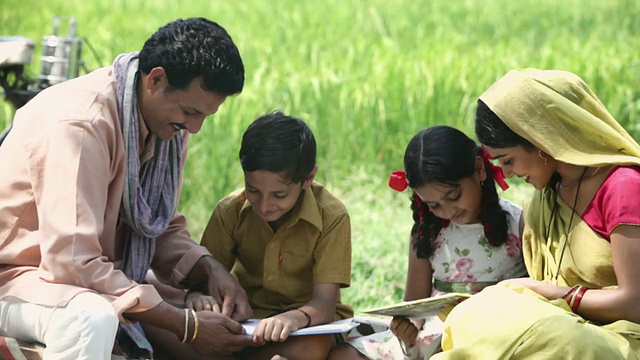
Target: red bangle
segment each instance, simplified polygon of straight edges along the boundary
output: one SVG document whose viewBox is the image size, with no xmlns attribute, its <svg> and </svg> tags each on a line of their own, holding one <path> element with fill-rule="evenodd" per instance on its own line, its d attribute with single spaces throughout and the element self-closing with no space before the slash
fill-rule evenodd
<svg viewBox="0 0 640 360">
<path fill-rule="evenodd" d="M 575 314 L 577 312 L 579 305 L 584 295 L 588 289 L 589 288 L 583 287 L 581 287 L 576 295 L 572 305 L 572 310 Z"/>
<path fill-rule="evenodd" d="M 578 288 L 578 286 L 572 286 L 574 287 L 570 288 L 566 294 L 562 296 L 562 300 L 563 299 L 567 301 L 567 303 L 569 303 L 571 298 L 574 293 Z"/>
</svg>

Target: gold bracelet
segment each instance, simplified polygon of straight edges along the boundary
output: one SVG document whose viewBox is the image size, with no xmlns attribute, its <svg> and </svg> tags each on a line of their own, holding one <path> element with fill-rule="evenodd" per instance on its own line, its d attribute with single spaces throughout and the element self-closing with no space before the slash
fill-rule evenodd
<svg viewBox="0 0 640 360">
<path fill-rule="evenodd" d="M 186 343 L 188 334 L 189 315 L 189 309 L 185 308 L 184 310 L 185 316 L 185 323 L 183 339 L 182 339 L 181 343 Z"/>
<path fill-rule="evenodd" d="M 196 339 L 198 332 L 199 324 L 199 320 L 197 316 L 197 314 L 195 310 L 191 309 L 194 319 L 194 328 L 195 326 L 194 332 L 192 338 L 188 341 L 190 342 L 194 341 Z"/>
</svg>

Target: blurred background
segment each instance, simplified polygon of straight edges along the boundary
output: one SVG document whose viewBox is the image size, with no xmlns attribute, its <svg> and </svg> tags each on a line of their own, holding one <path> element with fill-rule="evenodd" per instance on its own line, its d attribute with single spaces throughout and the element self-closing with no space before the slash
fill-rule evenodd
<svg viewBox="0 0 640 360">
<path fill-rule="evenodd" d="M 237 156 L 242 132 L 253 119 L 276 108 L 307 121 L 318 139 L 318 179 L 343 200 L 351 214 L 353 235 L 352 286 L 343 292 L 343 302 L 353 305 L 356 311 L 402 301 L 408 250 L 408 236 L 412 221 L 407 193 L 396 193 L 387 186 L 389 172 L 402 168 L 403 148 L 418 130 L 441 123 L 456 126 L 473 138 L 473 116 L 478 95 L 509 70 L 529 67 L 567 70 L 577 73 L 588 83 L 612 113 L 637 140 L 640 132 L 640 2 L 636 0 L 599 1 L 583 0 L 529 0 L 507 1 L 437 0 L 423 1 L 401 0 L 335 0 L 313 1 L 287 0 L 204 1 L 138 0 L 1 0 L 0 5 L 0 36 L 22 36 L 32 39 L 36 49 L 31 64 L 25 68 L 28 76 L 38 77 L 43 37 L 51 34 L 54 16 L 74 17 L 77 21 L 77 35 L 85 40 L 81 58 L 88 71 L 111 64 L 116 54 L 139 50 L 147 38 L 162 25 L 177 18 L 204 16 L 219 23 L 228 30 L 241 52 L 246 67 L 246 87 L 240 96 L 228 99 L 219 112 L 207 120 L 200 133 L 192 138 L 180 208 L 189 218 L 189 230 L 198 241 L 216 201 L 244 183 Z M 523 204 L 532 191 L 527 185 L 510 178 L 511 188 L 500 195 Z M 16 109 L 5 101 L 0 106 L 0 128 L 9 124 Z M 62 19 L 60 33 L 67 31 Z"/>
</svg>

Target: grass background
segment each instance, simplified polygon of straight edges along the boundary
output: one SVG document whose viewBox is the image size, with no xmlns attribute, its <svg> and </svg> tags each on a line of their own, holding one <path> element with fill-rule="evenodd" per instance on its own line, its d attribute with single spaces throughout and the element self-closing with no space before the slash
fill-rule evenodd
<svg viewBox="0 0 640 360">
<path fill-rule="evenodd" d="M 241 133 L 255 117 L 277 108 L 308 121 L 318 140 L 319 180 L 344 200 L 351 214 L 353 233 L 353 272 L 351 288 L 344 290 L 343 300 L 358 309 L 401 301 L 404 287 L 410 217 L 408 195 L 392 192 L 386 185 L 388 173 L 401 167 L 403 151 L 408 141 L 419 129 L 440 123 L 458 127 L 473 137 L 473 111 L 477 97 L 493 82 L 509 70 L 529 67 L 562 69 L 575 72 L 587 81 L 614 115 L 637 139 L 640 131 L 640 1 L 634 0 L 601 1 L 593 0 L 531 0 L 505 1 L 440 0 L 420 1 L 402 0 L 246 1 L 96 0 L 2 0 L 0 7 L 0 36 L 19 35 L 34 39 L 37 49 L 29 71 L 32 76 L 38 74 L 41 37 L 51 34 L 54 15 L 76 16 L 79 32 L 96 50 L 97 58 L 85 49 L 82 57 L 89 69 L 109 64 L 118 53 L 139 50 L 148 36 L 164 24 L 179 17 L 203 16 L 218 22 L 228 30 L 241 51 L 246 69 L 246 88 L 240 96 L 229 99 L 192 140 L 181 209 L 190 218 L 189 228 L 197 240 L 217 200 L 243 183 L 237 155 Z M 502 195 L 519 203 L 526 199 L 531 189 L 512 180 L 514 186 Z M 11 120 L 13 109 L 6 103 L 0 107 L 0 126 Z"/>
</svg>

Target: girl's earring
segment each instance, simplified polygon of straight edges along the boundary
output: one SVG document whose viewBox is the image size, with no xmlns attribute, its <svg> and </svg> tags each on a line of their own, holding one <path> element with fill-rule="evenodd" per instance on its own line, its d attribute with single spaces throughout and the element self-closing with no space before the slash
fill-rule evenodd
<svg viewBox="0 0 640 360">
<path fill-rule="evenodd" d="M 540 149 L 538 153 L 538 154 L 540 158 L 544 160 L 545 166 L 549 165 L 548 164 L 548 158 L 546 156 L 542 155 L 542 153 Z"/>
</svg>

